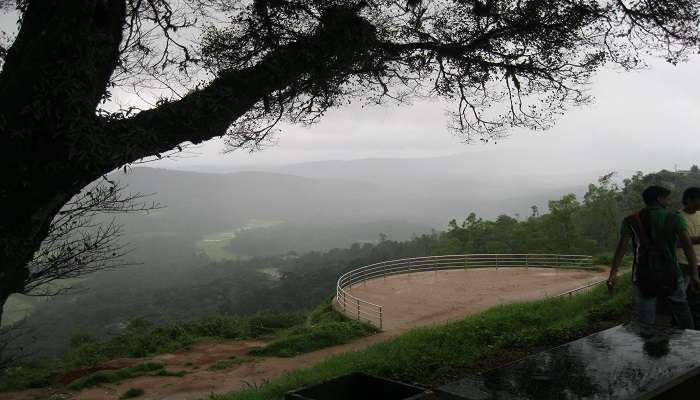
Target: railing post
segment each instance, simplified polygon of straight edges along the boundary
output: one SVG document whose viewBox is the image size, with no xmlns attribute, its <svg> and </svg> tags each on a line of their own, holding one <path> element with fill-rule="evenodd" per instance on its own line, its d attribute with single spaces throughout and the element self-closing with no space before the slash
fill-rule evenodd
<svg viewBox="0 0 700 400">
<path fill-rule="evenodd" d="M 525 264 L 526 268 L 529 267 L 529 258 L 527 253 L 525 256 Z"/>
<path fill-rule="evenodd" d="M 383 326 L 383 311 L 382 306 L 379 306 L 379 329 L 382 330 Z"/>
<path fill-rule="evenodd" d="M 357 320 L 360 321 L 360 301 L 361 300 L 357 299 Z"/>
</svg>

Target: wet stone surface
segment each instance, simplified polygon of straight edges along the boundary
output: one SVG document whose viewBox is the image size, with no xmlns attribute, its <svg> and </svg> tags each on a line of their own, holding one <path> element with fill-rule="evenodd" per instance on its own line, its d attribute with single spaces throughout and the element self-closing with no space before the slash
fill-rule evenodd
<svg viewBox="0 0 700 400">
<path fill-rule="evenodd" d="M 649 399 L 691 377 L 700 373 L 700 331 L 686 331 L 663 328 L 641 328 L 633 323 L 625 326 L 618 326 L 520 360 L 506 366 L 443 386 L 437 389 L 440 399 L 467 399 L 471 400 L 520 399 L 544 400 L 555 399 Z"/>
</svg>

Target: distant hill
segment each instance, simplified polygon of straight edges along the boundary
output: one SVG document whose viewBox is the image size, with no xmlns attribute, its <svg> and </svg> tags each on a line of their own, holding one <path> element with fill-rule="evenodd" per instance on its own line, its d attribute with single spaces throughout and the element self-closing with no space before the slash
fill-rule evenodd
<svg viewBox="0 0 700 400">
<path fill-rule="evenodd" d="M 433 182 L 465 182 L 483 189 L 503 189 L 509 184 L 517 188 L 528 186 L 531 191 L 553 188 L 568 187 L 581 184 L 611 171 L 599 170 L 592 166 L 590 170 L 581 171 L 564 168 L 555 169 L 549 168 L 550 160 L 542 159 L 541 155 L 514 154 L 502 151 L 491 150 L 457 154 L 449 156 L 428 158 L 335 160 L 291 164 L 279 167 L 271 167 L 265 170 L 313 178 L 327 178 L 360 180 L 377 183 L 402 184 L 418 181 Z"/>
<path fill-rule="evenodd" d="M 276 220 L 305 224 L 337 224 L 395 220 L 441 228 L 452 218 L 461 218 L 473 211 L 485 217 L 494 217 L 502 213 L 526 215 L 531 205 L 545 207 L 548 200 L 569 192 L 583 194 L 588 183 L 594 181 L 597 175 L 589 172 L 590 178 L 560 175 L 522 175 L 514 170 L 511 175 L 504 174 L 507 168 L 497 167 L 504 175 L 496 176 L 488 165 L 478 168 L 465 168 L 463 157 L 454 156 L 434 159 L 376 159 L 349 161 L 328 161 L 290 165 L 266 171 L 241 171 L 229 173 L 203 173 L 138 167 L 127 173 L 115 172 L 112 177 L 129 185 L 129 190 L 155 194 L 152 199 L 168 207 L 145 216 L 131 216 L 124 218 L 131 232 L 176 231 L 186 229 L 192 232 L 210 232 L 242 225 L 251 220 Z"/>
<path fill-rule="evenodd" d="M 268 172 L 243 172 L 224 174 L 213 174 L 146 168 L 135 168 L 126 174 L 113 172 L 112 177 L 127 185 L 130 192 L 154 193 L 150 199 L 166 206 L 164 210 L 158 210 L 146 216 L 136 215 L 125 218 L 127 228 L 133 232 L 189 229 L 196 232 L 210 232 L 242 225 L 251 220 L 279 220 L 298 223 L 306 222 L 386 219 L 387 216 L 396 215 L 389 204 L 396 197 L 376 184 L 348 180 L 314 179 Z"/>
</svg>

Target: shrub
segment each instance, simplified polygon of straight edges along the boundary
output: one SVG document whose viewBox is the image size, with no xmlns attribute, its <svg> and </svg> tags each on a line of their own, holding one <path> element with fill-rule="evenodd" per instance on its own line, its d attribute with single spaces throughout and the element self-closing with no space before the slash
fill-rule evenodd
<svg viewBox="0 0 700 400">
<path fill-rule="evenodd" d="M 334 310 L 330 298 L 310 312 L 305 324 L 298 325 L 281 332 L 276 339 L 264 346 L 250 351 L 250 355 L 261 356 L 272 356 L 289 357 L 324 348 L 346 343 L 356 338 L 370 335 L 377 332 L 376 328 L 368 324 L 348 319 Z"/>
<path fill-rule="evenodd" d="M 73 348 L 77 348 L 84 345 L 92 343 L 97 342 L 97 337 L 96 339 L 93 335 L 80 333 L 73 335 L 70 339 L 70 347 Z"/>
<path fill-rule="evenodd" d="M 68 388 L 74 390 L 78 390 L 106 383 L 111 383 L 135 377 L 149 374 L 155 371 L 162 371 L 165 367 L 165 365 L 161 363 L 144 363 L 117 370 L 111 371 L 100 371 L 87 376 L 76 379 L 68 385 Z"/>
<path fill-rule="evenodd" d="M 146 392 L 141 388 L 130 388 L 124 393 L 120 396 L 120 399 L 128 399 L 137 397 L 141 396 Z"/>
<path fill-rule="evenodd" d="M 232 357 L 231 359 L 219 361 L 210 365 L 207 369 L 212 371 L 221 370 L 227 369 L 240 364 L 254 360 L 252 357 Z"/>
</svg>

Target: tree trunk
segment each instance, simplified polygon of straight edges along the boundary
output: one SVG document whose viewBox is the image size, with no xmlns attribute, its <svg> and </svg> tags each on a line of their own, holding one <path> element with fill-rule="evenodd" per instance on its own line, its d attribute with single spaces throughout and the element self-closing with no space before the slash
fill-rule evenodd
<svg viewBox="0 0 700 400">
<path fill-rule="evenodd" d="M 0 327 L 2 326 L 4 311 L 4 307 L 10 295 L 9 291 L 4 290 L 0 285 L 0 305 L 1 303 L 0 310 Z"/>
<path fill-rule="evenodd" d="M 29 3 L 16 39 L 8 51 L 0 77 L 0 144 L 6 155 L 0 159 L 0 294 L 0 308 L 12 293 L 22 293 L 29 275 L 28 264 L 46 236 L 51 222 L 62 206 L 83 187 L 107 171 L 95 167 L 101 160 L 81 159 L 74 150 L 79 144 L 94 140 L 97 130 L 95 111 L 117 63 L 125 12 L 125 0 L 43 0 Z"/>
</svg>

